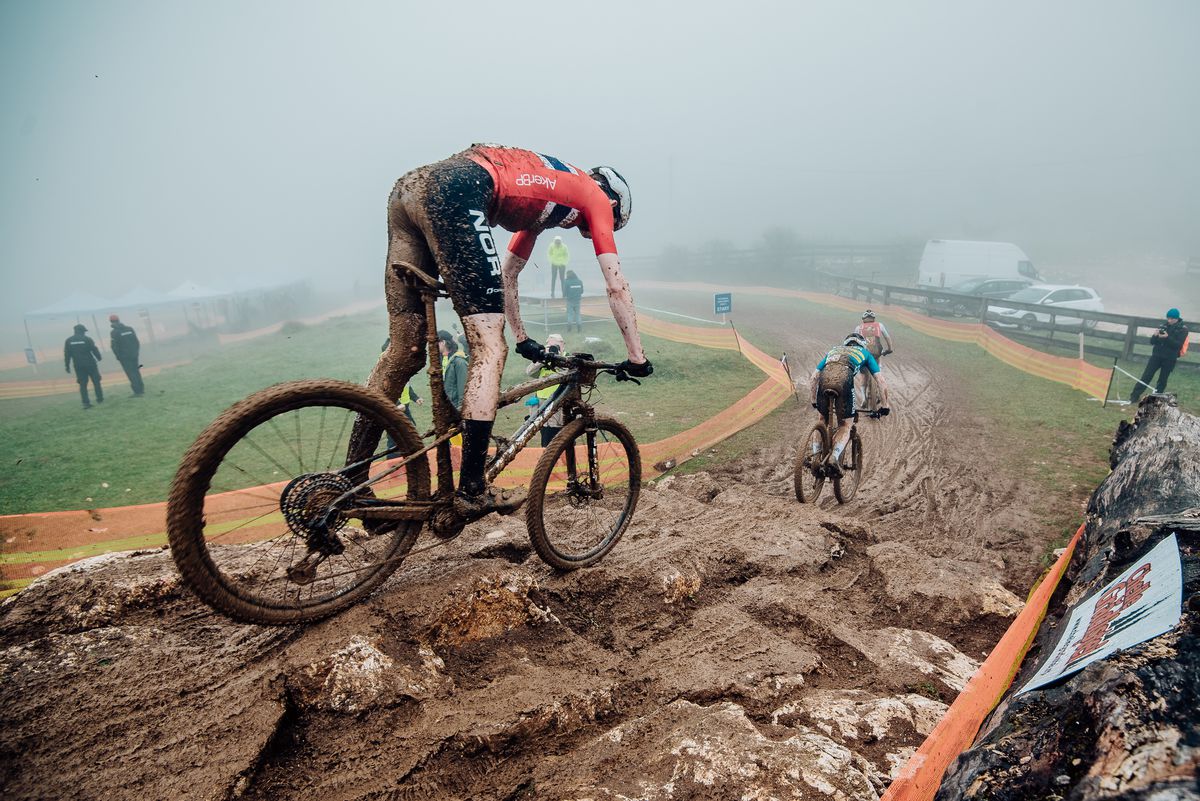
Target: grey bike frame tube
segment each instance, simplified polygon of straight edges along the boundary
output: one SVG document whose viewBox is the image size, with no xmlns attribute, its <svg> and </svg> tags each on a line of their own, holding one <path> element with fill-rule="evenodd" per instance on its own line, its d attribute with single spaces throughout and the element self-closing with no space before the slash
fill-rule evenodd
<svg viewBox="0 0 1200 801">
<path fill-rule="evenodd" d="M 578 377 L 578 370 L 569 371 L 535 379 L 516 385 L 502 392 L 499 399 L 498 409 L 510 405 L 539 390 L 565 383 L 574 380 Z"/>
<path fill-rule="evenodd" d="M 532 436 L 540 430 L 552 416 L 562 409 L 571 394 L 571 387 L 565 379 L 572 378 L 571 373 L 556 377 L 560 380 L 553 383 L 564 384 L 562 391 L 558 391 L 549 404 L 539 409 L 538 413 L 520 427 L 508 443 L 489 463 L 485 471 L 485 480 L 490 484 L 528 443 Z"/>
</svg>

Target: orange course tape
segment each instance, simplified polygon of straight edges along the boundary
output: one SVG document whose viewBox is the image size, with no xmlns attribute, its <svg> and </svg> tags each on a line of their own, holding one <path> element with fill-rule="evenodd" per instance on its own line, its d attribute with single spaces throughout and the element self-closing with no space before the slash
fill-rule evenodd
<svg viewBox="0 0 1200 801">
<path fill-rule="evenodd" d="M 1081 524 L 1068 546 L 1030 596 L 1026 605 L 923 743 L 902 769 L 882 797 L 880 801 L 928 801 L 933 798 L 950 763 L 972 743 L 984 719 L 994 709 L 1010 686 L 1046 613 L 1049 602 L 1063 575 L 1084 530 Z"/>
<path fill-rule="evenodd" d="M 1010 340 L 994 329 L 981 323 L 964 323 L 927 317 L 904 307 L 879 305 L 888 317 L 929 336 L 952 341 L 974 344 L 999 360 L 1021 371 L 1072 387 L 1100 400 L 1104 399 L 1108 386 L 1110 370 L 1079 359 L 1048 354 Z M 642 286 L 665 289 L 722 292 L 732 291 L 745 294 L 797 298 L 858 313 L 862 307 L 862 302 L 842 297 L 821 293 L 753 286 L 733 287 L 697 282 L 680 283 L 666 282 L 642 282 Z"/>
<path fill-rule="evenodd" d="M 115 551 L 160 547 L 166 544 L 165 502 L 95 510 L 83 510 L 0 516 L 0 529 L 18 542 L 0 555 L 0 576 L 10 591 L 59 566 L 88 557 Z M 757 422 L 787 400 L 793 390 L 779 362 L 740 338 L 732 328 L 711 329 L 687 326 L 639 314 L 639 329 L 654 336 L 714 349 L 737 350 L 767 375 L 767 379 L 735 404 L 694 427 L 663 440 L 642 445 L 643 474 L 650 478 L 663 472 L 653 466 L 669 459 L 679 465 L 698 452 Z M 259 488 L 251 488 L 209 497 L 228 511 L 246 510 L 246 519 L 229 521 L 229 526 L 237 526 L 239 539 L 267 536 L 266 532 L 284 525 L 280 514 L 270 514 L 257 518 L 250 504 Z M 526 485 L 542 449 L 529 447 L 522 451 L 497 480 L 501 486 Z M 390 488 L 386 494 L 397 494 L 402 488 Z M 7 594 L 0 585 L 0 596 Z"/>
</svg>

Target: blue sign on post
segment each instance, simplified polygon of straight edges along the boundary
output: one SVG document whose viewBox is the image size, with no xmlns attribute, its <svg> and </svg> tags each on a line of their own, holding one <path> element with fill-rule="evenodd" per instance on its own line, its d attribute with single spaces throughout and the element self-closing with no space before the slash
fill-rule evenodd
<svg viewBox="0 0 1200 801">
<path fill-rule="evenodd" d="M 731 313 L 732 303 L 732 293 L 714 293 L 714 312 L 717 314 L 726 314 Z"/>
</svg>

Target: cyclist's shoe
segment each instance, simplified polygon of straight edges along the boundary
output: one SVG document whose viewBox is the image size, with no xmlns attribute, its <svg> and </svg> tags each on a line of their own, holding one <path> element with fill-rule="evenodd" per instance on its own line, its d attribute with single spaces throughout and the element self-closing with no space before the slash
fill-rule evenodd
<svg viewBox="0 0 1200 801">
<path fill-rule="evenodd" d="M 492 512 L 504 515 L 511 514 L 523 505 L 527 498 L 527 489 L 517 488 L 504 490 L 490 486 L 477 495 L 467 495 L 461 489 L 455 493 L 454 502 L 455 511 L 467 520 L 476 520 Z"/>
<path fill-rule="evenodd" d="M 825 471 L 828 478 L 841 478 L 844 476 L 844 472 L 837 460 L 833 460 L 831 459 L 825 463 Z"/>
</svg>

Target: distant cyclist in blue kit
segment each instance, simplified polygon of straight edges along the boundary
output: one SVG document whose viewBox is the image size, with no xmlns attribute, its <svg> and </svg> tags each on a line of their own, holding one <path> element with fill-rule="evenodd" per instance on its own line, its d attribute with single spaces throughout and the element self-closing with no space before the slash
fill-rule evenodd
<svg viewBox="0 0 1200 801">
<path fill-rule="evenodd" d="M 838 421 L 838 427 L 833 438 L 832 454 L 827 460 L 828 473 L 841 476 L 839 461 L 849 439 L 851 425 L 856 418 L 854 380 L 864 366 L 873 375 L 879 386 L 883 404 L 878 411 L 880 415 L 890 414 L 889 390 L 878 363 L 869 351 L 867 339 L 858 333 L 850 333 L 841 345 L 832 349 L 823 357 L 810 377 L 811 400 L 824 420 L 828 413 L 828 391 L 835 391 L 838 395 L 835 411 Z"/>
</svg>

